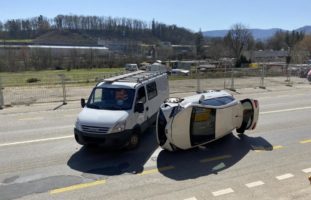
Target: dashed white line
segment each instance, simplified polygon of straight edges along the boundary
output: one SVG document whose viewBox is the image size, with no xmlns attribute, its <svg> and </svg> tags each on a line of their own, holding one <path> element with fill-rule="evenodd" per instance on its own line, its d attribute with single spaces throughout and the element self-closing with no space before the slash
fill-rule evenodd
<svg viewBox="0 0 311 200">
<path fill-rule="evenodd" d="M 62 139 L 73 138 L 73 135 L 70 135 L 68 136 L 55 137 L 51 138 L 39 139 L 31 140 L 16 142 L 6 143 L 0 144 L 0 147 L 10 146 L 17 145 L 25 144 L 34 143 L 42 142 L 47 141 L 58 140 Z"/>
<path fill-rule="evenodd" d="M 231 188 L 225 188 L 227 189 L 220 190 L 213 192 L 212 191 L 213 196 L 219 196 L 231 193 L 232 193 L 235 191 Z"/>
<path fill-rule="evenodd" d="M 294 175 L 289 173 L 287 174 L 281 175 L 276 177 L 276 179 L 281 180 L 289 179 L 290 178 L 294 177 Z"/>
<path fill-rule="evenodd" d="M 301 170 L 305 173 L 311 173 L 311 168 L 308 168 L 306 169 Z"/>
<path fill-rule="evenodd" d="M 190 197 L 192 198 L 183 199 L 186 200 L 198 200 L 194 197 Z"/>
<path fill-rule="evenodd" d="M 259 186 L 264 185 L 264 182 L 262 181 L 255 181 L 257 182 L 253 182 L 245 184 L 248 188 L 251 188 Z"/>
</svg>

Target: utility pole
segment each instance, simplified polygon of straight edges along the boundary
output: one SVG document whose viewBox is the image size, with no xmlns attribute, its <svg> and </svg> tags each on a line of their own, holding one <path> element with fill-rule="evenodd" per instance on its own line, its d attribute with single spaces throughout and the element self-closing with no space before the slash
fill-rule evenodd
<svg viewBox="0 0 311 200">
<path fill-rule="evenodd" d="M 1 76 L 0 77 L 0 109 L 3 109 L 4 107 L 4 103 L 3 90 Z"/>
</svg>

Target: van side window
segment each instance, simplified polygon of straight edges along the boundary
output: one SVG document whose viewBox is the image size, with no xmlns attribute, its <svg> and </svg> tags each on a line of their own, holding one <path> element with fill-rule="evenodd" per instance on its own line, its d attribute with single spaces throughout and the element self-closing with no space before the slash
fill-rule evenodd
<svg viewBox="0 0 311 200">
<path fill-rule="evenodd" d="M 139 101 L 143 103 L 147 102 L 146 101 L 146 96 L 145 89 L 146 88 L 143 87 L 139 88 L 139 89 L 137 93 L 137 98 L 136 102 L 140 102 Z"/>
<path fill-rule="evenodd" d="M 148 84 L 147 85 L 147 89 L 148 99 L 150 100 L 155 97 L 157 96 L 157 87 L 155 82 L 153 82 Z"/>
</svg>

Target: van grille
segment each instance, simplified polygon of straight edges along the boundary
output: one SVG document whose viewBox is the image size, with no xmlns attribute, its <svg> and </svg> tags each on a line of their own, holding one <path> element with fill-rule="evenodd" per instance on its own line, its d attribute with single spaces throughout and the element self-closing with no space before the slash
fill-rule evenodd
<svg viewBox="0 0 311 200">
<path fill-rule="evenodd" d="M 93 126 L 81 125 L 83 132 L 88 133 L 100 134 L 104 134 L 108 132 L 109 128 L 107 127 L 97 127 Z"/>
</svg>

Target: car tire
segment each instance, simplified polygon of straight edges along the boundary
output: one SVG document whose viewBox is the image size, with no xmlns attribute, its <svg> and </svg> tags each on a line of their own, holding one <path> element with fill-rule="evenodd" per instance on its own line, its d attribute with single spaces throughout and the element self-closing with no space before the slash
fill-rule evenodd
<svg viewBox="0 0 311 200">
<path fill-rule="evenodd" d="M 128 150 L 132 150 L 138 147 L 140 141 L 140 137 L 139 132 L 138 134 L 136 130 L 130 137 L 128 142 L 127 143 L 125 148 Z"/>
<path fill-rule="evenodd" d="M 236 129 L 236 132 L 240 134 L 244 134 L 244 133 L 246 129 L 247 124 L 246 123 L 242 123 L 241 127 Z"/>
</svg>

